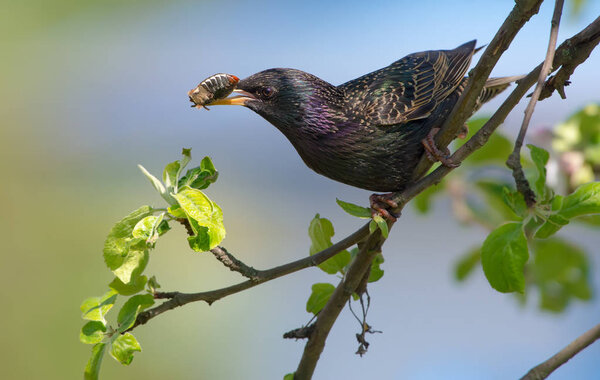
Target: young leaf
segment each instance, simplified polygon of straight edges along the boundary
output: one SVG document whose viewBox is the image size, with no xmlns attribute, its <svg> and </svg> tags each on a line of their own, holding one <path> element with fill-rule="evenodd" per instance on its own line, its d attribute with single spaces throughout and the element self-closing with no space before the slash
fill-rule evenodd
<svg viewBox="0 0 600 380">
<path fill-rule="evenodd" d="M 466 254 L 462 256 L 456 264 L 454 272 L 456 280 L 460 281 L 464 281 L 467 277 L 473 270 L 481 260 L 481 249 L 482 248 L 478 247 L 471 250 Z"/>
<path fill-rule="evenodd" d="M 149 260 L 149 251 L 146 249 L 139 249 L 139 245 L 142 244 L 145 246 L 146 242 L 142 239 L 137 239 L 139 240 L 135 246 L 130 246 L 123 257 L 119 260 L 119 264 L 112 267 L 109 266 L 115 276 L 119 278 L 124 283 L 130 283 L 143 272 Z"/>
<path fill-rule="evenodd" d="M 196 235 L 189 240 L 193 249 L 200 251 L 207 251 L 217 246 L 225 238 L 226 232 L 223 223 L 223 214 L 221 208 L 207 197 L 202 191 L 195 189 L 186 186 L 180 189 L 179 193 L 173 194 L 179 204 L 187 216 Z"/>
<path fill-rule="evenodd" d="M 94 345 L 92 349 L 92 354 L 85 368 L 84 373 L 84 380 L 98 380 L 99 375 L 100 367 L 106 347 L 106 343 L 99 343 Z"/>
<path fill-rule="evenodd" d="M 109 287 L 117 292 L 121 295 L 127 296 L 135 294 L 143 290 L 147 282 L 147 277 L 142 275 L 135 278 L 129 283 L 125 284 L 116 276 L 113 281 L 109 284 Z"/>
<path fill-rule="evenodd" d="M 312 292 L 307 302 L 306 308 L 307 312 L 312 313 L 316 315 L 322 310 L 335 290 L 335 286 L 329 283 L 317 283 L 312 285 Z"/>
<path fill-rule="evenodd" d="M 115 302 L 118 294 L 114 290 L 110 290 L 101 297 L 92 297 L 88 298 L 81 303 L 80 309 L 82 312 L 82 318 L 88 320 L 94 321 L 98 321 L 106 324 L 106 320 L 104 318 L 107 312 L 111 309 Z"/>
<path fill-rule="evenodd" d="M 125 365 L 129 365 L 133 359 L 134 352 L 137 351 L 141 352 L 141 348 L 139 344 L 133 335 L 129 333 L 124 334 L 119 336 L 112 342 L 111 350 L 111 354 L 116 360 Z"/>
<path fill-rule="evenodd" d="M 384 238 L 388 238 L 389 232 L 388 226 L 386 221 L 379 215 L 374 215 L 373 220 L 381 231 L 381 233 Z"/>
<path fill-rule="evenodd" d="M 371 270 L 368 281 L 370 283 L 378 281 L 384 274 L 384 270 L 381 269 L 381 265 L 384 261 L 384 256 L 380 253 L 375 256 L 375 257 L 372 263 Z"/>
<path fill-rule="evenodd" d="M 518 216 L 522 218 L 526 216 L 527 212 L 527 207 L 522 194 L 515 190 L 511 190 L 507 187 L 503 187 L 503 199 L 506 205 Z"/>
<path fill-rule="evenodd" d="M 105 241 L 103 252 L 105 263 L 122 282 L 129 283 L 133 277 L 135 277 L 141 273 L 147 264 L 148 256 L 144 239 L 140 238 L 134 238 L 132 233 L 137 223 L 146 217 L 151 215 L 152 209 L 148 206 L 142 206 L 117 223 L 111 230 Z"/>
<path fill-rule="evenodd" d="M 308 231 L 311 242 L 309 253 L 311 256 L 333 245 L 331 239 L 334 234 L 334 230 L 333 226 L 329 220 L 325 218 L 320 218 L 319 214 L 317 214 L 310 223 Z M 317 266 L 328 274 L 334 274 L 342 271 L 345 266 L 350 262 L 350 253 L 344 250 Z"/>
<path fill-rule="evenodd" d="M 293 373 L 289 373 L 285 375 L 284 374 L 283 380 L 294 380 L 294 378 L 295 372 Z"/>
<path fill-rule="evenodd" d="M 565 218 L 558 214 L 551 214 L 547 219 L 541 227 L 537 230 L 535 234 L 535 238 L 540 239 L 544 239 L 549 237 L 559 231 L 561 228 L 569 223 L 569 220 Z"/>
<path fill-rule="evenodd" d="M 377 230 L 378 226 L 376 222 L 372 219 L 369 223 L 369 233 L 372 234 Z"/>
<path fill-rule="evenodd" d="M 143 310 L 153 305 L 154 303 L 153 294 L 145 294 L 143 295 L 136 295 L 127 300 L 119 312 L 118 316 L 117 321 L 119 325 L 118 330 L 119 333 L 122 333 L 129 329 L 134 323 L 138 314 Z"/>
<path fill-rule="evenodd" d="M 529 256 L 526 238 L 524 234 L 522 224 L 515 222 L 511 222 L 503 225 L 492 231 L 483 243 L 481 257 L 484 272 L 491 286 L 495 289 L 503 293 L 517 291 L 522 293 L 525 289 L 524 268 Z"/>
<path fill-rule="evenodd" d="M 185 213 L 181 207 L 178 204 L 171 206 L 168 208 L 168 212 L 173 216 L 176 218 L 185 218 L 187 217 Z"/>
<path fill-rule="evenodd" d="M 138 222 L 135 226 L 132 232 L 132 236 L 135 238 L 141 238 L 146 240 L 146 242 L 149 246 L 153 246 L 156 242 L 159 237 L 159 233 L 158 229 L 162 222 L 165 214 L 164 212 L 157 216 L 148 216 Z M 167 225 L 167 231 L 168 229 L 168 223 Z"/>
<path fill-rule="evenodd" d="M 148 284 L 148 291 L 152 294 L 154 294 L 156 290 L 157 289 L 161 287 L 157 280 L 155 276 L 152 276 L 148 281 L 147 286 Z"/>
<path fill-rule="evenodd" d="M 166 192 L 169 194 L 178 192 L 178 180 L 181 172 L 187 165 L 191 159 L 191 149 L 185 149 L 185 147 L 182 151 L 183 159 L 167 164 L 163 172 L 163 181 L 166 186 Z"/>
<path fill-rule="evenodd" d="M 167 191 L 161 181 L 146 170 L 143 166 L 138 164 L 138 167 L 142 172 L 150 181 L 154 188 L 158 191 L 161 196 L 167 203 L 171 205 L 176 204 L 175 200 Z"/>
<path fill-rule="evenodd" d="M 99 321 L 90 321 L 84 325 L 80 333 L 80 342 L 87 344 L 93 344 L 100 343 L 103 339 L 105 335 L 106 329 L 105 324 Z"/>
<path fill-rule="evenodd" d="M 530 153 L 532 160 L 536 167 L 537 173 L 537 178 L 534 184 L 534 189 L 537 196 L 540 201 L 546 199 L 546 165 L 549 159 L 549 153 L 545 150 L 531 144 L 526 145 L 530 149 Z"/>
<path fill-rule="evenodd" d="M 336 198 L 337 204 L 345 211 L 349 214 L 353 216 L 366 219 L 371 218 L 371 210 L 368 208 L 360 206 L 350 203 L 342 201 Z"/>
<path fill-rule="evenodd" d="M 559 213 L 560 216 L 569 219 L 579 216 L 591 214 L 596 214 L 600 213 L 600 182 L 592 182 L 580 186 L 571 194 L 564 197 L 562 207 Z"/>
<path fill-rule="evenodd" d="M 199 167 L 188 170 L 186 174 L 179 181 L 179 187 L 188 186 L 192 188 L 199 189 L 203 189 L 207 188 L 210 184 L 214 183 L 218 178 L 218 172 L 215 168 L 210 158 L 208 156 L 203 158 Z"/>
</svg>

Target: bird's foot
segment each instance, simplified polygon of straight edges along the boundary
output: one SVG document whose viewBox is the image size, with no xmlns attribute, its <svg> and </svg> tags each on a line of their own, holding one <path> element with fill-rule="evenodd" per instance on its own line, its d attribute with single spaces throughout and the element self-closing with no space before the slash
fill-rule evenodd
<svg viewBox="0 0 600 380">
<path fill-rule="evenodd" d="M 393 193 L 387 193 L 385 194 L 373 194 L 369 197 L 370 203 L 371 212 L 373 217 L 378 215 L 389 221 L 394 222 L 397 220 L 397 216 L 393 214 L 390 210 L 398 207 L 398 204 L 392 199 Z"/>
<path fill-rule="evenodd" d="M 434 140 L 434 137 L 441 128 L 433 128 L 428 134 L 421 142 L 425 148 L 425 152 L 429 160 L 433 162 L 441 162 L 445 166 L 452 168 L 456 168 L 460 165 L 455 163 L 450 159 L 450 153 L 447 147 L 444 151 L 440 150 L 437 146 Z"/>
</svg>

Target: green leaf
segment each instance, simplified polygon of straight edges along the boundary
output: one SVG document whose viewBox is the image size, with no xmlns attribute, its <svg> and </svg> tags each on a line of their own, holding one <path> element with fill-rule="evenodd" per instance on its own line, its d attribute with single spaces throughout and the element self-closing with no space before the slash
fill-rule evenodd
<svg viewBox="0 0 600 380">
<path fill-rule="evenodd" d="M 153 294 L 155 293 L 156 289 L 160 288 L 161 287 L 157 280 L 155 276 L 152 276 L 148 281 L 147 286 L 148 284 L 148 291 Z"/>
<path fill-rule="evenodd" d="M 518 216 L 522 218 L 526 216 L 528 211 L 527 212 L 527 207 L 522 194 L 516 190 L 512 190 L 507 187 L 503 187 L 503 199 L 506 205 Z"/>
<path fill-rule="evenodd" d="M 384 262 L 384 258 L 382 254 L 378 253 L 375 257 L 373 261 L 371 266 L 371 270 L 368 281 L 370 283 L 378 281 L 384 274 L 384 270 L 382 270 L 380 266 Z"/>
<path fill-rule="evenodd" d="M 521 223 L 511 222 L 503 225 L 492 231 L 483 243 L 481 255 L 482 264 L 484 272 L 491 286 L 495 289 L 501 292 L 512 292 L 517 291 L 522 293 L 525 287 L 524 268 L 529 256 L 526 237 L 525 237 Z"/>
<path fill-rule="evenodd" d="M 427 188 L 415 197 L 411 203 L 415 206 L 416 210 L 423 214 L 428 212 L 431 206 L 431 202 L 435 195 L 440 194 L 445 187 L 445 182 L 442 182 L 436 185 L 427 187 Z"/>
<path fill-rule="evenodd" d="M 109 310 L 111 309 L 115 302 L 118 294 L 114 290 L 110 290 L 100 297 L 92 297 L 88 298 L 81 303 L 80 309 L 82 312 L 82 318 L 87 320 L 103 322 L 105 325 L 106 321 L 104 317 Z"/>
<path fill-rule="evenodd" d="M 369 222 L 369 233 L 372 234 L 377 230 L 378 226 L 374 219 Z"/>
<path fill-rule="evenodd" d="M 121 295 L 127 296 L 135 294 L 143 290 L 147 282 L 147 277 L 142 275 L 135 278 L 130 282 L 126 284 L 121 281 L 118 277 L 115 277 L 113 281 L 109 285 L 109 287 L 117 292 Z"/>
<path fill-rule="evenodd" d="M 111 347 L 111 354 L 116 360 L 125 365 L 129 365 L 133 359 L 134 352 L 138 351 L 141 352 L 141 348 L 139 344 L 133 335 L 129 333 L 125 333 L 114 340 Z"/>
<path fill-rule="evenodd" d="M 374 215 L 373 220 L 381 231 L 381 233 L 384 238 L 388 238 L 389 232 L 388 226 L 386 221 L 379 215 Z"/>
<path fill-rule="evenodd" d="M 177 204 L 178 205 L 174 205 L 168 208 L 168 212 L 176 218 L 185 218 L 187 217 L 185 213 L 181 207 Z"/>
<path fill-rule="evenodd" d="M 311 244 L 309 252 L 311 256 L 333 245 L 331 239 L 334 234 L 334 230 L 333 226 L 329 220 L 325 218 L 320 218 L 319 214 L 317 214 L 310 223 L 308 233 L 311 240 Z M 344 267 L 351 261 L 350 254 L 347 250 L 344 250 L 318 265 L 319 268 L 329 274 L 334 274 L 339 272 L 343 272 Z"/>
<path fill-rule="evenodd" d="M 118 315 L 117 321 L 119 325 L 118 332 L 122 333 L 129 329 L 134 323 L 138 314 L 143 310 L 153 305 L 154 303 L 154 299 L 152 294 L 145 294 L 143 295 L 136 295 L 128 299 L 122 307 Z"/>
<path fill-rule="evenodd" d="M 218 178 L 218 173 L 213 164 L 210 157 L 204 157 L 199 167 L 188 170 L 184 177 L 179 180 L 179 187 L 188 186 L 192 188 L 201 189 L 205 189 L 211 184 L 215 182 Z"/>
<path fill-rule="evenodd" d="M 152 209 L 148 206 L 142 206 L 117 223 L 111 230 L 105 241 L 104 249 L 103 251 L 105 263 L 123 283 L 129 283 L 134 278 L 141 274 L 145 267 L 148 261 L 148 254 L 145 239 L 133 237 L 132 233 L 137 223 L 146 217 L 151 215 Z"/>
<path fill-rule="evenodd" d="M 165 185 L 167 193 L 176 193 L 177 191 L 178 176 L 181 169 L 181 165 L 179 161 L 175 161 L 166 165 L 163 171 L 163 181 Z"/>
<path fill-rule="evenodd" d="M 564 197 L 562 207 L 559 213 L 560 216 L 569 219 L 579 216 L 600 213 L 600 182 L 592 182 L 580 186 L 571 194 Z"/>
<path fill-rule="evenodd" d="M 546 199 L 546 165 L 549 159 L 549 153 L 545 150 L 531 144 L 526 145 L 530 150 L 530 154 L 537 171 L 537 178 L 534 184 L 534 189 L 539 201 Z"/>
<path fill-rule="evenodd" d="M 223 214 L 221 208 L 207 197 L 202 191 L 195 189 L 186 186 L 180 189 L 179 193 L 173 195 L 186 214 L 196 235 L 193 237 L 188 238 L 191 247 L 197 251 L 207 251 L 217 246 L 225 238 L 226 232 L 223 223 Z"/>
<path fill-rule="evenodd" d="M 574 244 L 558 238 L 553 238 L 534 242 L 535 259 L 534 264 L 534 278 L 541 295 L 540 308 L 555 312 L 560 312 L 564 310 L 572 299 L 589 300 L 592 296 L 592 290 L 589 277 L 589 265 L 587 256 L 583 250 Z"/>
<path fill-rule="evenodd" d="M 157 216 L 147 216 L 138 222 L 134 227 L 132 232 L 132 236 L 136 238 L 143 238 L 147 239 L 151 236 L 153 228 L 158 218 Z"/>
<path fill-rule="evenodd" d="M 92 349 L 92 354 L 85 368 L 84 373 L 84 380 L 98 380 L 99 375 L 100 367 L 106 347 L 106 343 L 99 343 L 94 345 Z"/>
<path fill-rule="evenodd" d="M 335 286 L 329 283 L 317 283 L 312 285 L 312 292 L 307 302 L 306 308 L 307 312 L 312 313 L 316 315 L 322 310 L 335 290 Z"/>
<path fill-rule="evenodd" d="M 175 200 L 166 190 L 164 186 L 161 181 L 146 170 L 143 166 L 138 164 L 138 167 L 142 172 L 150 181 L 153 186 L 167 203 L 171 205 L 176 204 Z"/>
<path fill-rule="evenodd" d="M 167 164 L 163 172 L 163 181 L 166 187 L 166 192 L 169 194 L 178 192 L 178 180 L 181 172 L 187 165 L 191 159 L 191 149 L 185 149 L 185 147 L 182 151 L 183 159 Z"/>
<path fill-rule="evenodd" d="M 456 264 L 454 272 L 456 280 L 460 281 L 464 281 L 467 277 L 479 263 L 481 259 L 481 247 L 476 248 L 472 249 L 461 257 Z"/>
<path fill-rule="evenodd" d="M 80 333 L 80 342 L 87 344 L 94 344 L 99 343 L 103 340 L 106 331 L 106 327 L 104 323 L 99 321 L 90 321 L 84 325 Z"/>
<path fill-rule="evenodd" d="M 522 219 L 522 216 L 517 214 L 516 211 L 523 212 L 525 210 L 518 210 L 522 204 L 523 208 L 525 204 L 522 195 L 520 198 L 509 190 L 505 183 L 499 181 L 485 180 L 479 180 L 474 183 L 477 189 L 479 189 L 485 200 L 485 204 L 489 206 L 487 211 L 491 211 L 490 216 L 480 216 L 490 223 L 499 224 L 507 220 L 512 221 L 517 221 Z M 511 201 L 511 205 L 507 204 Z M 522 203 L 516 204 L 521 201 Z"/>
<path fill-rule="evenodd" d="M 549 237 L 559 231 L 561 228 L 569 223 L 569 220 L 563 217 L 558 214 L 551 214 L 547 219 L 541 227 L 537 230 L 535 234 L 535 238 L 540 239 L 544 239 Z"/>
<path fill-rule="evenodd" d="M 349 214 L 353 216 L 366 219 L 371 218 L 371 210 L 368 208 L 360 206 L 350 203 L 342 201 L 336 198 L 337 204 L 345 211 Z"/>
<path fill-rule="evenodd" d="M 283 379 L 284 380 L 294 380 L 294 378 L 295 372 L 291 373 L 289 373 L 284 376 Z"/>
</svg>

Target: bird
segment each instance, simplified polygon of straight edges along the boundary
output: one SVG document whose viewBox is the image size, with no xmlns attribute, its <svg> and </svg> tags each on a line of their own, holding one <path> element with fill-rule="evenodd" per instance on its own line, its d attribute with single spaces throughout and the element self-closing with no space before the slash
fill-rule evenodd
<svg viewBox="0 0 600 380">
<path fill-rule="evenodd" d="M 201 86 L 188 92 L 192 106 L 239 105 L 249 108 L 281 131 L 291 143 L 307 166 L 316 172 L 336 181 L 359 188 L 386 194 L 373 194 L 370 198 L 372 212 L 388 219 L 396 220 L 389 210 L 397 206 L 390 195 L 402 190 L 411 183 L 414 170 L 423 154 L 448 166 L 455 165 L 434 145 L 432 137 L 449 115 L 469 80 L 466 76 L 473 54 L 481 48 L 476 48 L 476 39 L 449 50 L 430 50 L 410 54 L 383 68 L 337 86 L 304 71 L 287 68 L 276 68 L 264 70 L 239 81 L 233 90 L 237 97 L 217 98 L 206 104 L 199 96 Z M 478 107 L 498 94 L 523 76 L 512 76 L 488 79 L 478 99 Z"/>
</svg>

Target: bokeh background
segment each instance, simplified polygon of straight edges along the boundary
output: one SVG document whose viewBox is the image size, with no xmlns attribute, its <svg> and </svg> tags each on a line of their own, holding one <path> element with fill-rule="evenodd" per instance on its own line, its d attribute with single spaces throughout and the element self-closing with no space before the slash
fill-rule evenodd
<svg viewBox="0 0 600 380">
<path fill-rule="evenodd" d="M 84 298 L 102 294 L 113 277 L 102 262 L 102 241 L 113 223 L 142 204 L 160 205 L 162 201 L 136 167 L 139 162 L 157 174 L 165 163 L 178 159 L 181 147 L 191 147 L 195 159 L 209 154 L 222 175 L 207 193 L 223 207 L 228 235 L 223 244 L 243 262 L 264 269 L 308 254 L 307 225 L 317 212 L 333 221 L 339 238 L 361 225 L 338 208 L 334 198 L 365 204 L 369 193 L 331 181 L 308 170 L 283 136 L 260 117 L 241 107 L 215 107 L 209 112 L 190 108 L 186 92 L 212 73 L 227 72 L 243 77 L 270 67 L 296 67 L 338 84 L 384 66 L 409 53 L 428 49 L 451 48 L 475 38 L 482 44 L 488 43 L 514 3 L 510 1 L 392 1 L 362 2 L 121 1 L 31 0 L 0 2 L 0 91 L 1 251 L 0 255 L 3 343 L 0 347 L 0 377 L 7 379 L 79 379 L 92 348 L 77 341 L 81 324 L 79 305 Z M 515 379 L 598 322 L 600 307 L 597 296 L 589 303 L 574 303 L 561 315 L 539 312 L 534 293 L 524 308 L 513 297 L 492 291 L 480 271 L 463 285 L 453 281 L 452 268 L 457 257 L 485 238 L 485 230 L 463 228 L 453 220 L 448 201 L 439 201 L 430 215 L 420 216 L 408 208 L 385 246 L 385 277 L 370 288 L 373 302 L 368 321 L 383 333 L 368 337 L 372 347 L 363 359 L 355 355 L 358 324 L 346 310 L 336 323 L 316 372 L 315 379 L 360 378 L 405 379 Z M 305 344 L 281 339 L 282 333 L 305 323 L 310 317 L 304 309 L 311 283 L 333 280 L 316 268 L 299 272 L 212 304 L 193 304 L 160 316 L 134 332 L 143 348 L 128 368 L 105 356 L 101 376 L 105 379 L 276 379 L 295 369 Z M 202 291 L 241 281 L 209 255 L 190 252 L 180 228 L 162 238 L 145 272 L 156 275 L 165 290 Z M 531 130 L 554 125 L 585 104 L 598 100 L 600 54 L 597 50 L 575 74 L 564 101 L 555 96 L 537 105 Z M 526 73 L 544 58 L 553 2 L 548 1 L 519 35 L 494 71 L 495 76 Z M 554 374 L 553 379 L 594 378 L 600 373 L 600 344 L 593 345 Z M 564 231 L 590 253 L 594 291 L 598 291 L 600 235 L 589 228 L 570 226 Z M 566 11 L 558 42 L 577 32 L 600 14 L 600 3 L 589 0 L 577 17 Z M 523 101 L 502 126 L 505 133 L 515 135 L 525 106 Z M 497 99 L 480 112 L 489 113 L 501 102 Z"/>
</svg>

